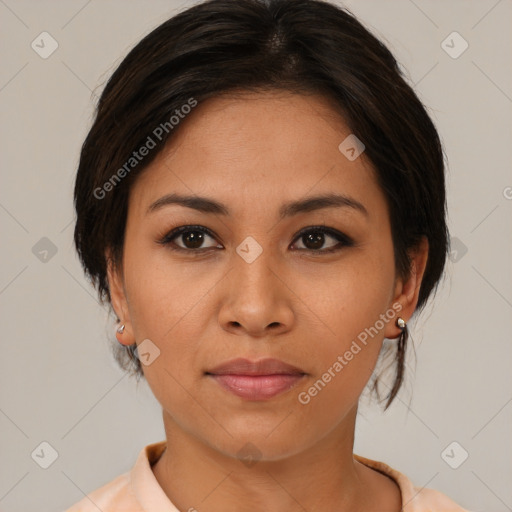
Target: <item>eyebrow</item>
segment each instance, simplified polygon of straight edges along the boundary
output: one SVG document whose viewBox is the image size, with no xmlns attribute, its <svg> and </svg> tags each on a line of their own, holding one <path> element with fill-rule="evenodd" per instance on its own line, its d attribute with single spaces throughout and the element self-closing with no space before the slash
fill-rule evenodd
<svg viewBox="0 0 512 512">
<path fill-rule="evenodd" d="M 368 217 L 368 212 L 364 205 L 355 199 L 345 195 L 331 193 L 309 197 L 304 199 L 289 202 L 282 205 L 279 211 L 279 215 L 280 219 L 293 216 L 301 213 L 305 213 L 331 207 L 344 208 L 349 208 L 353 210 L 358 211 Z M 147 214 L 151 213 L 169 205 L 178 205 L 204 213 L 230 216 L 230 211 L 227 206 L 215 200 L 206 197 L 196 196 L 186 196 L 173 193 L 164 196 L 152 203 L 147 210 Z"/>
</svg>

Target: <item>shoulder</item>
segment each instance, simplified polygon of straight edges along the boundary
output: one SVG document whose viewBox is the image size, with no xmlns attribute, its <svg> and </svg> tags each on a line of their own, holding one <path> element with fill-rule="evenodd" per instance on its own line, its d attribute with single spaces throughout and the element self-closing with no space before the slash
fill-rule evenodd
<svg viewBox="0 0 512 512">
<path fill-rule="evenodd" d="M 402 505 L 410 508 L 405 507 L 404 512 L 411 510 L 411 512 L 471 512 L 468 510 L 463 508 L 444 494 L 434 489 L 414 487 L 413 488 L 416 494 L 406 503 Z"/>
<path fill-rule="evenodd" d="M 167 446 L 165 440 L 145 446 L 141 449 L 133 467 L 128 471 L 120 475 L 110 482 L 89 493 L 76 503 L 63 512 L 123 512 L 142 512 L 146 510 L 153 510 L 177 512 L 177 510 L 168 499 L 158 483 L 151 469 L 151 465 L 156 462 Z"/>
<path fill-rule="evenodd" d="M 130 474 L 127 472 L 117 477 L 112 481 L 89 493 L 76 503 L 63 512 L 98 512 L 99 509 L 103 512 L 135 512 L 134 505 L 136 503 L 135 498 L 130 491 Z"/>
<path fill-rule="evenodd" d="M 402 473 L 392 468 L 383 462 L 373 460 L 354 454 L 354 459 L 363 464 L 392 478 L 397 484 L 400 490 L 402 499 L 402 512 L 471 512 L 461 507 L 447 496 L 440 492 L 432 489 L 414 486 L 410 479 Z"/>
</svg>

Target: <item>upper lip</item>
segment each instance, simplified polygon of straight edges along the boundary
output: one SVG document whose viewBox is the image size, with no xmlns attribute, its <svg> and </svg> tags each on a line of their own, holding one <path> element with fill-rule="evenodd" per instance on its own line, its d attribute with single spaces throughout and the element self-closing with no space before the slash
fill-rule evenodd
<svg viewBox="0 0 512 512">
<path fill-rule="evenodd" d="M 296 367 L 274 358 L 267 358 L 254 361 L 242 358 L 236 358 L 223 363 L 207 371 L 206 373 L 220 375 L 224 374 L 243 375 L 257 375 L 294 374 L 305 374 L 305 372 Z"/>
</svg>

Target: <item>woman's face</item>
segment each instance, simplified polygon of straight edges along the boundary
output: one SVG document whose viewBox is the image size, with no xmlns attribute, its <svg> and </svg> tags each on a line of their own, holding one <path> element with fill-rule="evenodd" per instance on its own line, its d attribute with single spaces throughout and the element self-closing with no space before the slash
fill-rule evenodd
<svg viewBox="0 0 512 512">
<path fill-rule="evenodd" d="M 396 316 L 409 318 L 415 307 L 415 281 L 402 282 L 395 274 L 393 245 L 386 202 L 364 153 L 351 160 L 338 147 L 351 132 L 322 97 L 267 93 L 238 98 L 218 97 L 197 106 L 176 132 L 171 144 L 136 181 L 130 193 L 122 275 L 109 273 L 114 307 L 126 328 L 122 342 L 138 344 L 146 380 L 162 406 L 166 423 L 233 457 L 250 441 L 262 459 L 273 460 L 302 451 L 330 435 L 343 434 L 354 417 L 359 397 L 373 371 L 384 337 L 397 338 Z M 254 361 L 273 357 L 301 370 L 295 377 L 215 377 L 207 372 L 236 357 Z M 171 194 L 189 198 L 189 206 L 161 199 Z M 184 226 L 192 226 L 173 237 L 169 232 Z M 232 383 L 239 392 L 227 390 L 221 383 Z M 283 382 L 287 389 L 271 396 Z M 327 204 L 321 197 L 340 196 Z"/>
</svg>

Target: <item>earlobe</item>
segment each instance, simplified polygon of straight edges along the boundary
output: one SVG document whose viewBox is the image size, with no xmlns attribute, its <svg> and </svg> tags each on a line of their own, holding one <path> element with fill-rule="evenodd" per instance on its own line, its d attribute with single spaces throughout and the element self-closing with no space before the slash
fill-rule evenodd
<svg viewBox="0 0 512 512">
<path fill-rule="evenodd" d="M 128 346 L 133 344 L 131 340 L 131 337 L 127 335 L 129 333 L 127 333 L 123 336 L 125 332 L 125 324 L 117 324 L 116 326 L 115 335 L 119 343 L 122 345 Z"/>
</svg>

